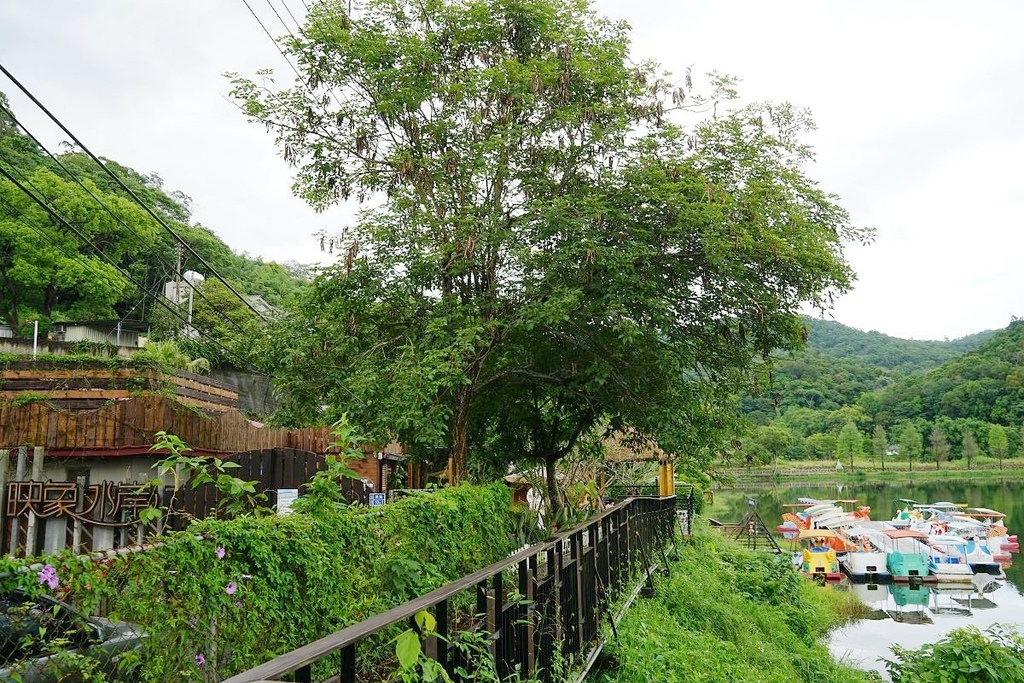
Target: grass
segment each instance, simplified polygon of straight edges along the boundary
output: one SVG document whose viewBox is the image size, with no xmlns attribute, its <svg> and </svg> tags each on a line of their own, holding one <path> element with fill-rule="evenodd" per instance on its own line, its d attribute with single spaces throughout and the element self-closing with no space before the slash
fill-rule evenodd
<svg viewBox="0 0 1024 683">
<path fill-rule="evenodd" d="M 604 648 L 611 663 L 594 678 L 600 683 L 678 682 L 821 683 L 860 683 L 880 680 L 874 675 L 835 661 L 820 640 L 831 628 L 863 614 L 866 609 L 854 595 L 815 585 L 794 572 L 787 556 L 749 552 L 705 527 L 695 531 L 694 539 L 683 547 L 680 559 L 672 564 L 670 577 L 658 577 L 654 596 L 638 600 L 620 624 L 617 638 Z"/>
<path fill-rule="evenodd" d="M 774 481 L 798 480 L 802 482 L 825 481 L 833 484 L 836 480 L 874 482 L 887 480 L 896 475 L 917 481 L 1013 479 L 1024 479 L 1024 458 L 1008 458 L 1003 460 L 1001 469 L 999 459 L 983 456 L 972 459 L 970 470 L 963 459 L 944 462 L 937 469 L 934 462 L 914 462 L 912 468 L 906 460 L 886 460 L 884 472 L 878 460 L 865 458 L 855 459 L 852 465 L 849 461 L 843 462 L 843 470 L 836 470 L 836 461 L 794 461 L 780 460 L 773 465 L 748 468 L 726 468 L 723 473 L 738 483 L 769 480 Z"/>
</svg>

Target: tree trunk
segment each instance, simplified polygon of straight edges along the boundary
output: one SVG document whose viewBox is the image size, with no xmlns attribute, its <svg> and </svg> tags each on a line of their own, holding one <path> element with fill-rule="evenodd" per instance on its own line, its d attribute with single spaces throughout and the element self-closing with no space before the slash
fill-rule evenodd
<svg viewBox="0 0 1024 683">
<path fill-rule="evenodd" d="M 556 466 L 558 461 L 558 455 L 553 453 L 545 456 L 545 475 L 547 492 L 549 516 L 548 523 L 549 528 L 560 515 L 562 507 L 559 488 L 558 487 Z"/>
<path fill-rule="evenodd" d="M 468 453 L 469 423 L 470 409 L 473 396 L 473 388 L 469 386 L 459 386 L 454 393 L 454 406 L 451 429 L 451 454 L 453 462 L 453 483 L 457 484 L 466 480 L 468 476 Z"/>
</svg>

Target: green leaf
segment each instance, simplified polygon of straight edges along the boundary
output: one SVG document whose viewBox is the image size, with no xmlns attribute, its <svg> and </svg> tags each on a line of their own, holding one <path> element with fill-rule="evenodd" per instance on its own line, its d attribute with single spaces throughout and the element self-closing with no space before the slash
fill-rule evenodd
<svg viewBox="0 0 1024 683">
<path fill-rule="evenodd" d="M 436 627 L 436 621 L 435 617 L 425 610 L 421 610 L 415 614 L 415 621 L 421 633 L 427 634 L 435 632 Z"/>
<path fill-rule="evenodd" d="M 402 669 L 409 669 L 416 665 L 421 651 L 421 646 L 419 638 L 413 630 L 409 629 L 400 634 L 396 639 L 396 655 Z"/>
</svg>

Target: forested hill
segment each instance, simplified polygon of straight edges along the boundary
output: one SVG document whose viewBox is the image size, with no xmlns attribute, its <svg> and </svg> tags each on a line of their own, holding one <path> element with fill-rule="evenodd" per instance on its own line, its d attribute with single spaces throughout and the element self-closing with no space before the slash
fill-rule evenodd
<svg viewBox="0 0 1024 683">
<path fill-rule="evenodd" d="M 788 407 L 795 407 L 831 411 L 856 404 L 864 394 L 891 386 L 903 377 L 933 369 L 971 349 L 975 348 L 994 335 L 995 331 L 986 331 L 952 341 L 927 341 L 905 340 L 875 332 L 864 332 L 836 322 L 807 317 L 808 345 L 800 352 L 779 360 L 771 381 L 771 389 L 759 396 L 743 399 L 744 411 L 755 423 L 766 423 Z"/>
<path fill-rule="evenodd" d="M 812 459 L 850 458 L 852 454 L 885 452 L 886 443 L 895 444 L 912 459 L 939 461 L 981 454 L 1001 457 L 1024 452 L 1024 321 L 1013 321 L 1007 329 L 983 332 L 952 341 L 908 341 L 873 332 L 862 332 L 835 322 L 807 319 L 809 334 L 806 349 L 778 361 L 769 390 L 743 400 L 743 410 L 754 426 L 743 438 L 742 455 L 756 462 L 770 462 L 773 458 Z"/>
<path fill-rule="evenodd" d="M 1024 321 L 1013 321 L 1008 328 L 997 332 L 979 347 L 928 372 L 903 378 L 892 386 L 864 397 L 861 402 L 866 411 L 878 421 L 886 423 L 907 419 L 970 418 L 1007 426 L 1021 424 L 1024 419 Z"/>
<path fill-rule="evenodd" d="M 995 334 L 995 330 L 983 331 L 954 340 L 926 341 L 901 339 L 874 331 L 864 332 L 837 322 L 808 317 L 806 321 L 809 328 L 808 348 L 827 356 L 856 361 L 871 366 L 876 366 L 894 371 L 895 375 L 903 375 L 934 368 L 951 359 L 977 348 Z"/>
<path fill-rule="evenodd" d="M 178 241 L 143 209 L 123 188 L 86 155 L 73 150 L 51 156 L 19 128 L 5 96 L 0 92 L 0 325 L 9 326 L 17 337 L 29 334 L 33 321 L 40 321 L 40 333 L 45 335 L 56 321 L 132 319 L 153 323 L 154 331 L 172 336 L 181 332 L 185 323 L 181 312 L 168 312 L 162 290 L 176 271 Z M 105 164 L 202 258 L 202 262 L 184 248 L 181 271 L 197 271 L 207 279 L 193 296 L 193 328 L 198 330 L 198 340 L 209 341 L 214 349 L 222 349 L 231 334 L 245 338 L 241 331 L 258 317 L 212 274 L 216 270 L 239 294 L 257 295 L 272 306 L 279 305 L 302 284 L 302 266 L 264 262 L 233 252 L 213 231 L 192 221 L 188 195 L 165 190 L 158 174 L 146 175 L 107 159 Z"/>
</svg>

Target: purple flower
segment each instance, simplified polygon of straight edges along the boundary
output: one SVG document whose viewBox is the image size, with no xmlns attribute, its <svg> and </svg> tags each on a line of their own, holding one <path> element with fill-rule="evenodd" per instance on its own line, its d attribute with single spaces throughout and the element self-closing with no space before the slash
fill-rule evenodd
<svg viewBox="0 0 1024 683">
<path fill-rule="evenodd" d="M 225 590 L 228 595 L 233 595 L 237 590 L 237 584 L 234 582 L 230 582 L 226 585 Z"/>
<path fill-rule="evenodd" d="M 46 564 L 43 569 L 39 571 L 37 579 L 38 578 L 39 583 L 48 585 L 47 586 L 52 590 L 57 588 L 59 581 L 55 568 L 50 564 Z"/>
<path fill-rule="evenodd" d="M 222 547 L 217 547 L 216 551 L 215 552 L 217 558 L 222 560 L 225 556 L 226 552 L 224 548 Z"/>
<path fill-rule="evenodd" d="M 204 656 L 202 653 L 198 653 L 195 657 L 195 662 L 198 667 L 204 666 L 206 661 Z"/>
</svg>

